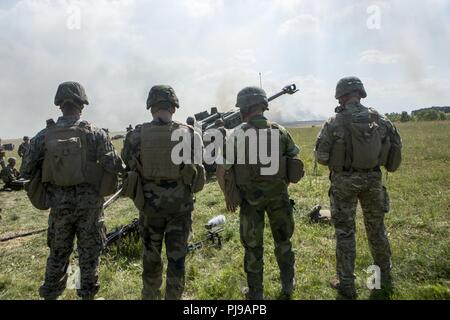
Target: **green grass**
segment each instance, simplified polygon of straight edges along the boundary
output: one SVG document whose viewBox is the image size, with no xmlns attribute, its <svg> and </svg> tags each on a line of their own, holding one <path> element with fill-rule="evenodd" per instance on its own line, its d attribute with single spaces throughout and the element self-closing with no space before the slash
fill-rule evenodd
<svg viewBox="0 0 450 320">
<path fill-rule="evenodd" d="M 397 124 L 405 144 L 403 165 L 397 173 L 385 176 L 385 183 L 391 196 L 391 211 L 386 217 L 386 223 L 390 238 L 393 254 L 393 274 L 395 281 L 394 299 L 450 299 L 450 244 L 449 240 L 450 206 L 450 121 Z M 293 242 L 296 255 L 296 276 L 297 284 L 294 299 L 336 299 L 336 294 L 328 285 L 328 280 L 334 276 L 334 229 L 328 225 L 314 225 L 309 223 L 307 213 L 316 203 L 328 207 L 328 170 L 320 166 L 317 175 L 313 175 L 313 148 L 319 128 L 291 129 L 294 139 L 302 147 L 301 156 L 306 165 L 307 176 L 298 184 L 290 187 L 291 198 L 296 201 L 295 218 L 296 226 Z M 221 192 L 213 179 L 197 197 L 196 206 L 193 216 L 193 240 L 200 239 L 204 233 L 203 224 L 217 214 L 225 214 L 228 220 L 224 234 L 225 240 L 223 249 L 206 248 L 189 256 L 187 262 L 185 299 L 243 299 L 241 289 L 246 283 L 243 268 L 243 249 L 239 240 L 239 215 L 226 213 Z M 37 290 L 43 278 L 48 251 L 44 234 L 0 244 L 0 299 L 38 299 Z M 139 299 L 142 285 L 141 274 L 140 243 L 129 241 L 120 247 L 112 250 L 103 257 L 100 269 L 101 290 L 97 296 L 107 299 Z M 36 210 L 30 205 L 24 193 L 0 193 L 0 235 L 45 227 L 48 213 Z M 369 298 L 369 291 L 365 285 L 367 275 L 365 271 L 372 263 L 359 208 L 357 227 L 357 257 L 356 264 L 357 284 L 361 300 Z M 274 246 L 267 223 L 265 237 L 265 294 L 270 299 L 276 299 L 280 288 L 278 270 L 273 252 Z M 130 199 L 121 199 L 105 212 L 107 225 L 109 229 L 129 222 L 138 215 Z M 62 299 L 77 299 L 74 290 L 66 290 Z M 120 142 L 116 141 L 116 147 L 120 148 Z"/>
</svg>

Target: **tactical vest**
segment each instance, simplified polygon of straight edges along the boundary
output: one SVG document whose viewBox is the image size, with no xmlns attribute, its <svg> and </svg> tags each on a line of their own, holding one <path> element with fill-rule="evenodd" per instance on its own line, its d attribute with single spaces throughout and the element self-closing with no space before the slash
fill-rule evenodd
<svg viewBox="0 0 450 320">
<path fill-rule="evenodd" d="M 330 170 L 337 172 L 355 170 L 368 170 L 375 169 L 380 166 L 385 166 L 388 160 L 389 155 L 389 151 L 391 147 L 390 140 L 386 126 L 382 124 L 379 114 L 373 109 L 369 108 L 362 108 L 360 112 L 353 114 L 343 111 L 337 114 L 333 128 L 333 145 L 331 150 L 329 164 Z"/>
<path fill-rule="evenodd" d="M 172 149 L 180 142 L 176 141 L 171 141 L 172 132 L 182 127 L 181 123 L 172 122 L 165 125 L 154 125 L 150 123 L 143 124 L 141 130 L 141 149 L 140 160 L 142 167 L 142 173 L 143 178 L 150 181 L 155 180 L 179 180 L 182 178 L 180 170 L 182 166 L 174 164 L 171 158 Z"/>
<path fill-rule="evenodd" d="M 246 154 L 245 164 L 234 164 L 235 177 L 237 186 L 248 185 L 253 183 L 273 181 L 287 180 L 286 165 L 287 158 L 283 156 L 283 154 L 281 139 L 281 134 L 280 132 L 279 155 L 279 168 L 277 173 L 273 175 L 261 175 L 261 168 L 268 167 L 271 165 L 264 165 L 260 163 L 259 154 L 259 142 L 260 136 L 257 132 L 258 141 L 257 148 L 257 164 L 249 164 L 249 158 L 250 148 L 249 143 L 245 142 L 245 156 Z M 271 130 L 275 129 L 280 130 L 277 124 L 271 124 L 269 128 L 261 130 L 267 130 L 267 154 L 271 154 L 271 137 L 270 139 Z M 249 129 L 255 129 L 259 132 L 259 129 L 247 123 L 242 126 L 241 128 L 244 132 Z M 236 153 L 240 153 L 238 149 Z"/>
<path fill-rule="evenodd" d="M 45 135 L 45 153 L 42 171 L 42 182 L 48 182 L 62 187 L 73 186 L 84 183 L 90 183 L 97 186 L 101 180 L 103 172 L 101 166 L 94 162 L 87 161 L 87 147 L 86 136 L 92 130 L 86 122 L 81 121 L 70 127 L 59 127 L 55 125 L 49 127 Z"/>
</svg>

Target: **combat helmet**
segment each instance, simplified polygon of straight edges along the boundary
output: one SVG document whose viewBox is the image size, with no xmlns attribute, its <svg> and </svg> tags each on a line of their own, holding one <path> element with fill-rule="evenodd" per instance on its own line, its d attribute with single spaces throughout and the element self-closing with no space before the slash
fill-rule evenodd
<svg viewBox="0 0 450 320">
<path fill-rule="evenodd" d="M 11 165 L 16 164 L 17 160 L 15 157 L 10 157 L 9 159 L 8 157 L 7 163 Z"/>
<path fill-rule="evenodd" d="M 149 93 L 147 101 L 147 110 L 151 108 L 156 107 L 163 109 L 168 109 L 174 106 L 179 109 L 179 101 L 176 95 L 174 90 L 171 86 L 165 85 L 157 85 L 152 87 Z"/>
<path fill-rule="evenodd" d="M 223 119 L 221 118 L 217 119 L 215 122 L 215 126 L 218 127 L 223 127 L 225 124 Z"/>
<path fill-rule="evenodd" d="M 194 126 L 195 123 L 195 119 L 193 117 L 189 116 L 186 120 L 186 124 L 193 126 Z"/>
<path fill-rule="evenodd" d="M 258 87 L 246 87 L 239 92 L 237 96 L 237 100 L 236 105 L 242 111 L 248 109 L 253 106 L 261 104 L 265 106 L 264 110 L 268 110 L 268 99 L 265 91 Z"/>
<path fill-rule="evenodd" d="M 29 136 L 24 136 L 23 139 L 23 141 L 29 141 L 29 139 L 30 141 Z"/>
<path fill-rule="evenodd" d="M 65 82 L 60 84 L 57 90 L 55 97 L 54 104 L 57 106 L 61 106 L 65 102 L 69 101 L 81 106 L 85 105 L 89 105 L 88 98 L 82 85 L 76 82 Z"/>
<path fill-rule="evenodd" d="M 362 82 L 359 78 L 352 76 L 350 77 L 346 77 L 341 79 L 337 84 L 336 89 L 335 98 L 338 99 L 354 91 L 359 91 L 362 98 L 366 98 L 367 96 L 364 86 Z"/>
</svg>

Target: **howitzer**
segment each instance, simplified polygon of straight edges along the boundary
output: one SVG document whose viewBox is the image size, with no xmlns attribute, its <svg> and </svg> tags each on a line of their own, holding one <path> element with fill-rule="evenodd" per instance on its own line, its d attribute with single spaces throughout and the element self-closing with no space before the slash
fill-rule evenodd
<svg viewBox="0 0 450 320">
<path fill-rule="evenodd" d="M 216 128 L 215 123 L 216 119 L 223 119 L 225 128 L 232 129 L 236 127 L 242 123 L 240 114 L 239 109 L 235 108 L 227 112 L 221 113 L 217 111 L 217 108 L 211 108 L 211 115 L 206 111 L 196 114 L 195 117 L 198 123 L 201 127 L 203 131 L 210 129 Z M 299 91 L 294 83 L 285 87 L 279 92 L 272 96 L 268 98 L 269 103 L 270 102 L 286 94 L 292 95 Z"/>
</svg>

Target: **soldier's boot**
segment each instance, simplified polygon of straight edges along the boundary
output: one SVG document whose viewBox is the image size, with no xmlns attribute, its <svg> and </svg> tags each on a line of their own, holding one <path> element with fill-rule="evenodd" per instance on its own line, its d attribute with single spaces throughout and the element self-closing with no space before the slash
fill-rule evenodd
<svg viewBox="0 0 450 320">
<path fill-rule="evenodd" d="M 349 299 L 353 300 L 357 299 L 357 292 L 355 287 L 354 284 L 344 285 L 343 286 L 339 279 L 335 278 L 334 278 L 330 281 L 330 285 L 333 289 L 337 290 L 340 295 L 347 299 Z"/>
<path fill-rule="evenodd" d="M 287 280 L 282 280 L 282 285 L 281 292 L 279 298 L 279 300 L 291 300 L 292 298 L 293 293 L 295 285 L 295 279 L 285 279 Z"/>
<path fill-rule="evenodd" d="M 161 291 L 159 290 L 145 290 L 145 293 L 143 289 L 142 294 L 142 300 L 161 300 Z"/>
<path fill-rule="evenodd" d="M 249 273 L 251 272 L 247 273 L 247 278 L 248 288 L 246 294 L 246 299 L 249 300 L 264 300 L 263 287 L 263 274 L 261 273 Z"/>
<path fill-rule="evenodd" d="M 382 270 L 381 277 L 381 288 L 379 289 L 375 289 L 371 290 L 370 299 L 375 300 L 387 300 L 391 299 L 392 293 L 393 295 L 394 288 L 390 271 L 383 272 Z"/>
</svg>

